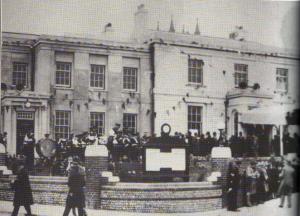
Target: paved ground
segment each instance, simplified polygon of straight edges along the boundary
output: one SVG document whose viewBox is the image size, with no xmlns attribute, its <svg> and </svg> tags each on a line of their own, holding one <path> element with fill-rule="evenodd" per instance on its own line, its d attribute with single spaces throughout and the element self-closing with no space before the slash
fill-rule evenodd
<svg viewBox="0 0 300 216">
<path fill-rule="evenodd" d="M 286 207 L 282 208 L 278 208 L 279 200 L 277 199 L 269 201 L 262 205 L 255 206 L 248 208 L 246 207 L 240 208 L 241 212 L 229 212 L 224 209 L 202 213 L 194 213 L 164 214 L 158 214 L 134 213 L 114 211 L 98 210 L 87 210 L 88 216 L 148 216 L 152 216 L 157 215 L 161 216 L 165 215 L 174 216 L 300 216 L 299 206 L 298 206 L 299 202 L 298 203 L 299 194 L 293 194 L 293 208 L 288 208 Z M 64 208 L 60 206 L 33 205 L 32 208 L 33 213 L 39 216 L 62 216 Z M 0 216 L 9 216 L 13 208 L 12 202 L 0 201 Z M 24 209 L 21 207 L 19 215 L 24 216 Z M 296 205 L 298 208 L 298 212 L 297 210 Z"/>
</svg>

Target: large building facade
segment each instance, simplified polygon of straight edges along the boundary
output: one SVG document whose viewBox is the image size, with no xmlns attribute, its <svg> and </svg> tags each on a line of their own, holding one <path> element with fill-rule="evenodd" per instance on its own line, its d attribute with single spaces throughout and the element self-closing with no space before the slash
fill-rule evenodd
<svg viewBox="0 0 300 216">
<path fill-rule="evenodd" d="M 1 76 L 1 130 L 8 133 L 8 151 L 13 154 L 19 152 L 25 134 L 32 131 L 38 140 L 48 133 L 54 138 L 67 138 L 71 133 L 78 134 L 93 128 L 97 129 L 100 134 L 106 134 L 118 122 L 125 129 L 143 134 L 159 134 L 162 123 L 169 123 L 172 127 L 172 134 L 176 131 L 186 133 L 190 128 L 200 133 L 212 132 L 222 128 L 226 130 L 228 136 L 241 131 L 248 133 L 258 128 L 246 122 L 242 122 L 242 115 L 249 110 L 277 106 L 297 108 L 299 103 L 298 97 L 299 57 L 298 53 L 266 46 L 238 38 L 227 39 L 201 36 L 197 25 L 195 34 L 176 33 L 171 22 L 170 31 L 152 30 L 149 26 L 147 9 L 140 5 L 135 15 L 135 28 L 131 40 L 123 41 L 112 36 L 113 32 L 109 24 L 102 37 L 95 39 L 46 35 L 37 35 L 3 32 L 2 37 Z M 261 127 L 268 135 L 272 135 L 274 127 L 267 122 Z"/>
</svg>

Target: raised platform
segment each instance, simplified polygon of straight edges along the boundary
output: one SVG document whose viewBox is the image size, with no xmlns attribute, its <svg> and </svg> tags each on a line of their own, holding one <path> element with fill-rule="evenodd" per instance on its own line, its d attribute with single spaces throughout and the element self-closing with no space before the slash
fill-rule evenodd
<svg viewBox="0 0 300 216">
<path fill-rule="evenodd" d="M 222 190 L 220 186 L 205 182 L 172 182 L 170 183 L 117 183 L 113 185 L 103 185 L 101 188 L 101 193 L 99 198 L 101 202 L 100 209 L 138 212 L 170 213 L 193 212 L 202 212 L 222 208 Z M 55 205 L 59 205 L 64 206 L 66 200 L 68 189 L 66 177 L 36 176 L 30 176 L 30 180 L 34 198 L 34 202 L 38 204 Z M 13 192 L 10 187 L 10 181 L 16 177 L 14 176 L 2 176 L 0 179 L 0 201 L 12 201 L 13 197 Z"/>
<path fill-rule="evenodd" d="M 205 182 L 176 182 L 172 183 L 118 183 L 115 185 L 107 185 L 102 187 L 101 194 L 101 209 L 112 210 L 118 210 L 140 212 L 165 213 L 201 212 L 222 208 L 222 190 L 220 186 Z"/>
</svg>

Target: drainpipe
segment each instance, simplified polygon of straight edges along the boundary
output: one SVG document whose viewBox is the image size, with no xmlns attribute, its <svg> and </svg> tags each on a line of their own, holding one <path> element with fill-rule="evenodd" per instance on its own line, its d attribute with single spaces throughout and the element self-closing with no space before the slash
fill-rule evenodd
<svg viewBox="0 0 300 216">
<path fill-rule="evenodd" d="M 150 46 L 150 67 L 152 72 L 151 73 L 150 81 L 151 83 L 151 87 L 150 93 L 151 93 L 150 97 L 151 101 L 150 109 L 151 117 L 150 123 L 151 131 L 151 136 L 154 135 L 155 129 L 155 109 L 154 102 L 155 104 L 154 95 L 155 80 L 155 52 L 154 43 L 151 43 Z"/>
<path fill-rule="evenodd" d="M 31 87 L 31 91 L 34 91 L 35 87 L 35 48 L 33 45 L 30 49 L 31 53 L 31 83 L 30 81 Z"/>
<path fill-rule="evenodd" d="M 226 96 L 224 104 L 225 108 L 225 137 L 228 138 L 227 135 L 228 137 L 227 131 L 228 133 L 228 109 L 229 101 L 227 97 L 228 96 Z"/>
</svg>

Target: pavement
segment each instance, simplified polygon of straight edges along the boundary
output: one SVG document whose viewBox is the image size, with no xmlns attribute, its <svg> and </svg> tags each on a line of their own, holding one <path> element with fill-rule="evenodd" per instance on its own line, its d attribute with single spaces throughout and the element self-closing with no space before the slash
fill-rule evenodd
<svg viewBox="0 0 300 216">
<path fill-rule="evenodd" d="M 268 201 L 263 204 L 251 207 L 245 207 L 239 208 L 240 212 L 230 212 L 225 209 L 221 209 L 207 212 L 185 213 L 137 213 L 121 211 L 97 210 L 86 209 L 88 216 L 155 216 L 165 216 L 163 215 L 170 216 L 300 216 L 299 201 L 299 194 L 293 194 L 292 200 L 293 208 L 287 208 L 287 202 L 284 208 L 279 208 L 279 199 L 275 199 Z M 32 206 L 32 213 L 39 216 L 62 216 L 65 207 L 59 206 L 42 205 L 36 204 Z M 0 201 L 0 216 L 10 216 L 13 209 L 12 202 L 4 201 Z M 24 216 L 25 210 L 21 206 L 19 214 L 20 216 Z M 72 215 L 72 213 L 69 214 Z"/>
</svg>

